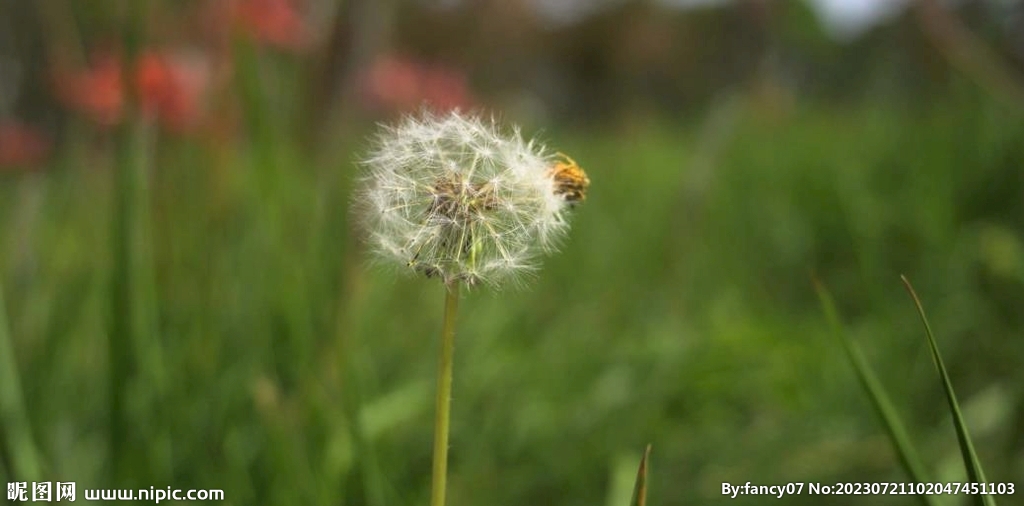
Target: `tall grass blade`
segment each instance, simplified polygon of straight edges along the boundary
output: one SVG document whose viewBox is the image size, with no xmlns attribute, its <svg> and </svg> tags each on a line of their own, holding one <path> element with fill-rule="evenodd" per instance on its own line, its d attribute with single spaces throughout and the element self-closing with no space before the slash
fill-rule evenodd
<svg viewBox="0 0 1024 506">
<path fill-rule="evenodd" d="M 969 481 L 973 483 L 987 483 L 982 467 L 976 453 L 963 417 L 953 388 L 945 366 L 940 354 L 931 328 L 920 300 L 906 276 L 901 275 L 901 279 L 906 289 L 913 300 L 925 329 L 927 339 L 934 363 L 939 373 L 943 388 L 948 402 Z M 974 496 L 975 504 L 986 506 L 995 506 L 994 496 L 990 494 L 980 494 Z"/>
<path fill-rule="evenodd" d="M 113 470 L 116 476 L 123 466 L 122 456 L 126 449 L 124 443 L 130 428 L 130 415 L 125 412 L 125 387 L 143 377 L 156 393 L 162 391 L 163 373 L 160 345 L 156 340 L 155 280 L 152 269 L 148 177 L 148 138 L 145 126 L 137 122 L 128 122 L 120 132 L 117 166 L 115 170 L 115 200 L 113 212 L 113 266 L 112 273 L 111 328 L 109 345 L 111 418 L 110 431 Z"/>
<path fill-rule="evenodd" d="M 8 481 L 37 481 L 41 478 L 40 463 L 32 435 L 30 423 L 26 411 L 10 335 L 2 289 L 0 289 L 0 439 L 0 459 L 11 475 Z"/>
<path fill-rule="evenodd" d="M 646 506 L 647 490 L 648 462 L 652 446 L 648 444 L 645 449 L 643 456 L 639 465 L 632 498 L 630 506 Z"/>
<path fill-rule="evenodd" d="M 911 441 L 909 435 L 900 418 L 891 400 L 855 341 L 847 334 L 841 322 L 833 299 L 823 284 L 816 278 L 812 278 L 819 299 L 829 325 L 833 333 L 841 343 L 863 389 L 868 395 L 878 415 L 882 420 L 884 427 L 903 468 L 915 483 L 929 483 L 924 466 Z M 934 506 L 938 504 L 932 496 L 917 495 L 923 505 Z"/>
<path fill-rule="evenodd" d="M 155 128 L 136 111 L 138 99 L 135 87 L 126 87 L 126 112 L 117 133 L 112 232 L 111 311 L 109 346 L 110 421 L 109 426 L 111 473 L 116 483 L 139 464 L 131 455 L 137 455 L 158 478 L 167 479 L 171 474 L 170 436 L 163 428 L 166 386 L 162 345 L 158 339 L 156 278 L 154 269 L 150 189 L 150 171 L 155 134 Z M 122 13 L 124 23 L 122 33 L 124 75 L 133 75 L 137 57 L 144 47 L 152 2 L 141 0 L 128 3 Z M 143 416 L 128 411 L 127 390 L 145 391 L 147 395 Z M 139 440 L 145 440 L 145 453 L 133 451 Z M 130 389 L 134 383 L 141 383 L 145 388 Z"/>
</svg>

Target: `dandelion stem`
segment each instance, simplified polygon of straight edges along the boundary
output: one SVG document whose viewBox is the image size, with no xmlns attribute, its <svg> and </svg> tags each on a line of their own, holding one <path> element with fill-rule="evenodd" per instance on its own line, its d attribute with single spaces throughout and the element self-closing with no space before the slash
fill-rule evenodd
<svg viewBox="0 0 1024 506">
<path fill-rule="evenodd" d="M 459 280 L 446 284 L 446 294 L 440 356 L 439 361 L 435 413 L 435 428 L 433 448 L 433 462 L 431 506 L 443 506 L 445 502 L 447 474 L 447 463 L 453 363 L 453 349 L 455 333 L 455 325 L 460 287 Z"/>
</svg>

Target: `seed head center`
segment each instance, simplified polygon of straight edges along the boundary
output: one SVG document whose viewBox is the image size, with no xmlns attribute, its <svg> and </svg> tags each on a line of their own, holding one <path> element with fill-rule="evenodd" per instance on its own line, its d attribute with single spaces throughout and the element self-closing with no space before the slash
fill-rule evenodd
<svg viewBox="0 0 1024 506">
<path fill-rule="evenodd" d="M 497 196 L 492 182 L 476 183 L 467 181 L 459 174 L 448 174 L 436 181 L 431 188 L 433 200 L 428 211 L 429 216 L 441 217 L 454 223 L 468 224 L 482 218 L 484 213 L 497 208 Z"/>
</svg>

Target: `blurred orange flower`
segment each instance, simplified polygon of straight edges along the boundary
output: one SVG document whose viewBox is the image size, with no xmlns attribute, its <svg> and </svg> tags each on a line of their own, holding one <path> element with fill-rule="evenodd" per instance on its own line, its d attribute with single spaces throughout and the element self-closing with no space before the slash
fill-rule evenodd
<svg viewBox="0 0 1024 506">
<path fill-rule="evenodd" d="M 447 110 L 470 107 L 474 102 L 464 73 L 447 67 L 422 63 L 406 57 L 395 55 L 384 55 L 375 60 L 363 74 L 360 81 L 362 93 L 370 106 L 395 111 L 406 111 L 417 108 L 425 103 L 438 110 Z"/>
<path fill-rule="evenodd" d="M 43 163 L 49 154 L 51 145 L 49 139 L 39 130 L 35 128 L 14 120 L 0 121 L 0 168 L 4 169 L 19 168 L 36 168 Z"/>
</svg>

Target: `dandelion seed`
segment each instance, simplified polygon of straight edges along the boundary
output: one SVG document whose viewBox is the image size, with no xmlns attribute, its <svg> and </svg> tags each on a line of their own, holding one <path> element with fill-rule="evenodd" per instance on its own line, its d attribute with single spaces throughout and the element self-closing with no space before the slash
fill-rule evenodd
<svg viewBox="0 0 1024 506">
<path fill-rule="evenodd" d="M 470 286 L 481 282 L 496 285 L 535 270 L 539 254 L 553 251 L 568 229 L 568 209 L 584 200 L 589 180 L 581 168 L 566 155 L 549 155 L 539 143 L 524 140 L 518 129 L 504 130 L 493 122 L 454 112 L 442 116 L 428 113 L 407 117 L 396 125 L 384 127 L 363 164 L 367 171 L 360 197 L 364 224 L 369 232 L 369 240 L 380 258 L 450 284 L 461 281 Z"/>
</svg>

